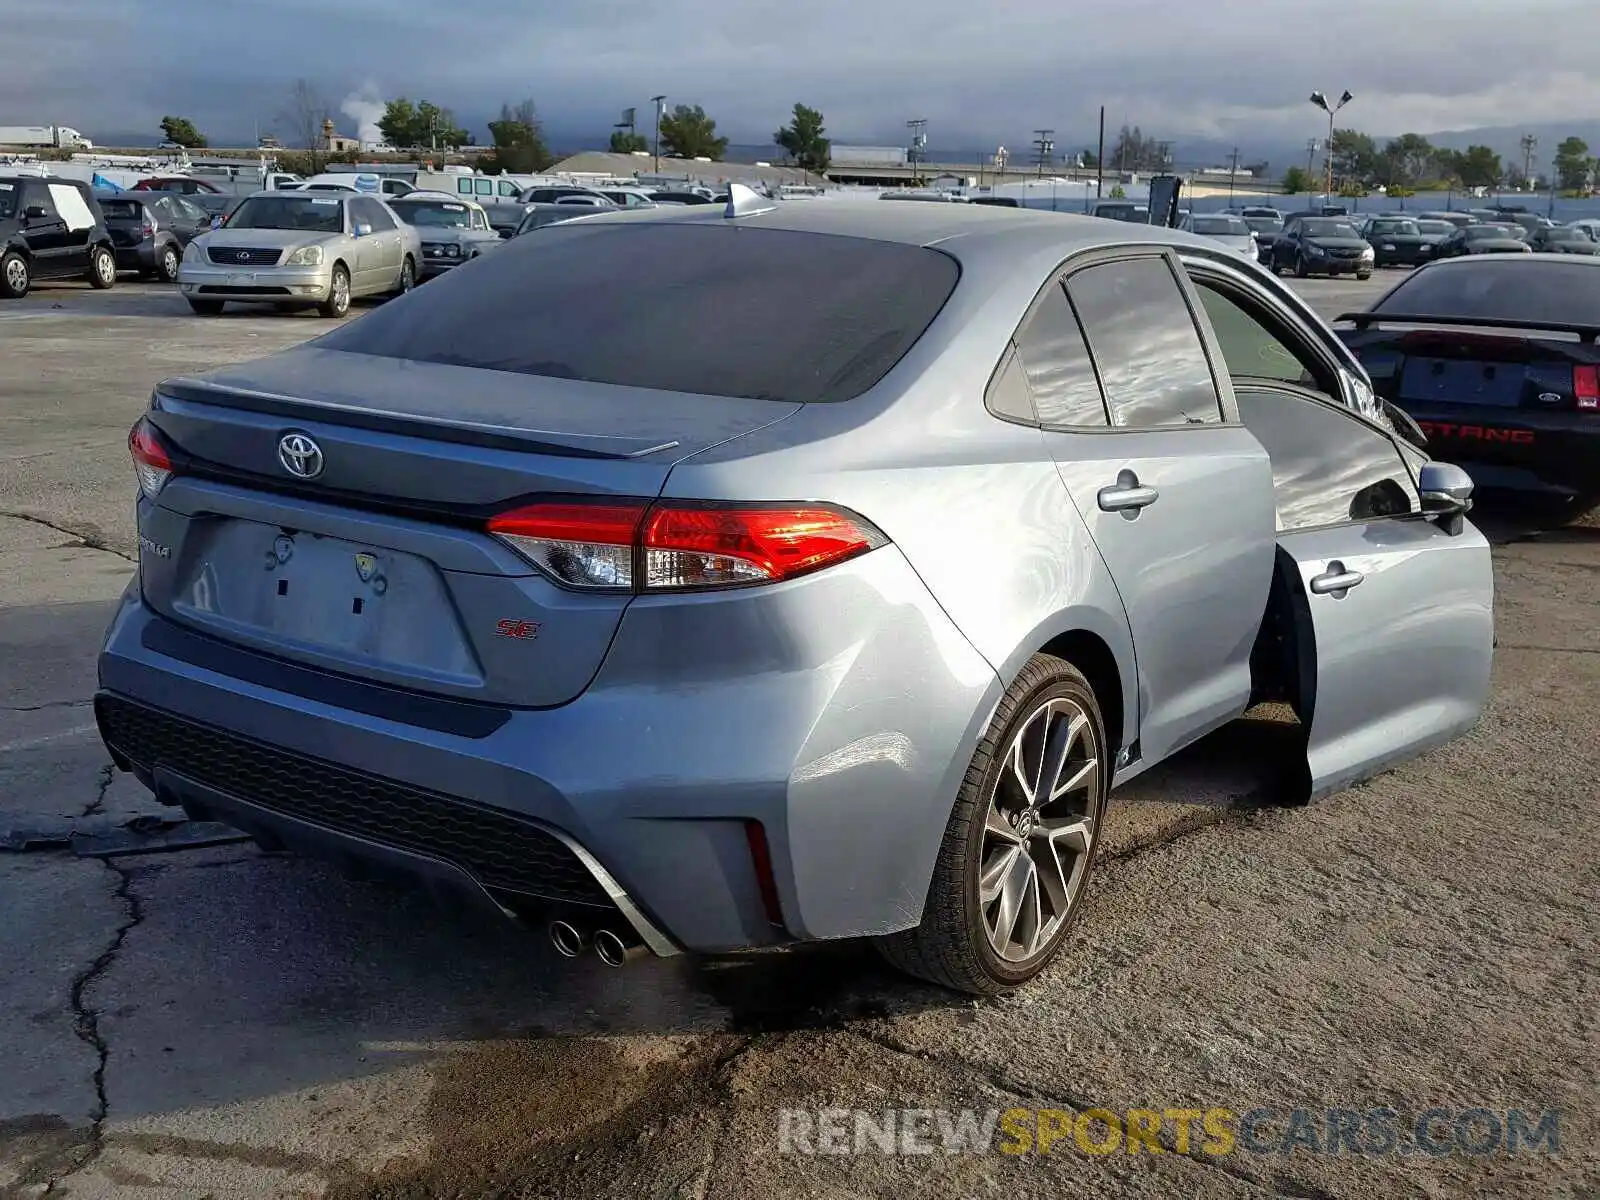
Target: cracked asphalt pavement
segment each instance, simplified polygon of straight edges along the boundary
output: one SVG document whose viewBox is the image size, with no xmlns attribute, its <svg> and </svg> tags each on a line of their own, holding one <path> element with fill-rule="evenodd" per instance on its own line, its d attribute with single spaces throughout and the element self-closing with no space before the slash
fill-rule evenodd
<svg viewBox="0 0 1600 1200">
<path fill-rule="evenodd" d="M 1595 1112 L 1600 1054 L 1594 1018 L 1600 873 L 1591 842 L 1600 773 L 1600 525 L 1487 504 L 1479 511 L 1496 544 L 1498 645 L 1493 699 L 1480 729 L 1452 745 L 1305 811 L 1230 808 L 1244 783 L 1236 746 L 1215 743 L 1114 800 L 1111 830 L 1083 920 L 1061 960 L 1035 985 L 1000 1002 L 974 1002 L 900 980 L 855 944 L 703 963 L 647 961 L 620 971 L 558 959 L 543 937 L 431 907 L 417 896 L 253 848 L 223 827 L 186 824 L 109 766 L 91 725 L 94 653 L 135 551 L 125 433 L 160 377 L 266 353 L 326 329 L 318 318 L 192 318 L 171 290 L 125 282 L 109 293 L 49 286 L 0 312 L 0 1197 L 935 1197 L 1590 1197 L 1600 1194 Z M 1397 1109 L 1407 1120 L 1430 1108 L 1559 1111 L 1559 1150 L 1427 1153 L 1404 1137 L 1392 1153 L 1210 1151 L 1165 1129 L 1159 1151 L 1086 1153 L 1069 1136 L 1050 1153 L 821 1154 L 779 1139 L 785 1109 L 1059 1110 L 1202 1109 Z M 1381 285 L 1306 281 L 1305 292 L 1328 314 L 1369 303 Z"/>
</svg>

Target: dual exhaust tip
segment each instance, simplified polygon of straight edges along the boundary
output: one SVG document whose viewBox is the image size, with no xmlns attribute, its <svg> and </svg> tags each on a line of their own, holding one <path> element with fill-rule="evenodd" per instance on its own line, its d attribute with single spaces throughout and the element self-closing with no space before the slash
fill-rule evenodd
<svg viewBox="0 0 1600 1200">
<path fill-rule="evenodd" d="M 591 939 L 575 926 L 565 920 L 556 920 L 549 925 L 549 934 L 552 945 L 563 957 L 574 959 L 580 957 L 591 942 L 596 955 L 607 967 L 618 968 L 647 955 L 648 951 L 641 941 L 608 929 L 600 929 L 594 932 Z"/>
</svg>

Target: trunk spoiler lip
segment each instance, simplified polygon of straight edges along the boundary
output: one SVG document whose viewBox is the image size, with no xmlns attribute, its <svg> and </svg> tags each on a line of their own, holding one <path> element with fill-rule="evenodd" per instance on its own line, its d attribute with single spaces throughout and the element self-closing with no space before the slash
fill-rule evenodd
<svg viewBox="0 0 1600 1200">
<path fill-rule="evenodd" d="M 607 435 L 571 434 L 406 413 L 365 406 L 327 402 L 179 376 L 156 386 L 151 405 L 159 410 L 161 397 L 212 405 L 220 403 L 250 411 L 302 420 L 332 419 L 334 423 L 376 431 L 416 436 L 420 427 L 439 440 L 502 449 L 606 460 L 637 460 L 680 446 L 677 438 L 656 443 Z"/>
<path fill-rule="evenodd" d="M 1561 333 L 1575 335 L 1586 341 L 1600 340 L 1600 324 L 1572 322 L 1548 322 L 1524 319 L 1419 314 L 1395 312 L 1389 313 L 1368 310 L 1363 312 L 1346 312 L 1336 317 L 1335 321 L 1353 323 L 1361 332 L 1377 324 L 1418 325 L 1435 325 L 1445 327 L 1467 327 L 1489 329 L 1523 330 L 1533 333 Z"/>
</svg>

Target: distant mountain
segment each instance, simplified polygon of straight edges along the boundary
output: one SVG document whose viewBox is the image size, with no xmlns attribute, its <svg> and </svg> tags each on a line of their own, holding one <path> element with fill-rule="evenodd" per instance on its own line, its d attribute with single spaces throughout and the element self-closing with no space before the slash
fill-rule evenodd
<svg viewBox="0 0 1600 1200">
<path fill-rule="evenodd" d="M 1533 159 L 1536 174 L 1550 169 L 1557 146 L 1568 137 L 1577 136 L 1588 144 L 1592 153 L 1600 150 L 1600 121 L 1586 119 L 1515 126 L 1484 127 L 1464 130 L 1445 131 L 1423 134 L 1434 146 L 1454 150 L 1464 150 L 1471 145 L 1486 145 L 1499 154 L 1505 163 L 1521 163 L 1523 155 L 1519 139 L 1531 132 L 1538 140 Z"/>
</svg>

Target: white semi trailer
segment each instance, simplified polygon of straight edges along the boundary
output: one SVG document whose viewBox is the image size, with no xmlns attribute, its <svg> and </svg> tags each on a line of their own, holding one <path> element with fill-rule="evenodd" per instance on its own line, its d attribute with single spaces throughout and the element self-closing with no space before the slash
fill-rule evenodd
<svg viewBox="0 0 1600 1200">
<path fill-rule="evenodd" d="M 70 127 L 51 125 L 47 126 L 0 126 L 0 147 L 37 149 L 42 148 L 79 149 L 87 150 L 93 148 L 91 141 Z"/>
</svg>

